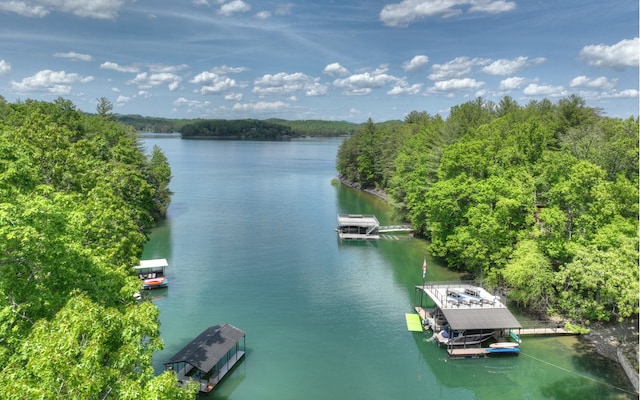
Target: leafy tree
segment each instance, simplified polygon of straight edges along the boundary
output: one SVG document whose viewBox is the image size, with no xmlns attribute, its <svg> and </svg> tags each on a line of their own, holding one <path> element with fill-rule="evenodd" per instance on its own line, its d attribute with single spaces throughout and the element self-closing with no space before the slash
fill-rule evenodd
<svg viewBox="0 0 640 400">
<path fill-rule="evenodd" d="M 123 312 L 112 308 L 101 307 L 82 294 L 70 298 L 69 302 L 60 310 L 52 320 L 42 319 L 35 324 L 29 336 L 0 375 L 0 385 L 3 389 L 3 396 L 10 398 L 57 398 L 80 399 L 97 398 L 142 399 L 168 398 L 185 399 L 193 398 L 198 388 L 191 386 L 186 390 L 179 387 L 176 379 L 165 371 L 173 380 L 168 382 L 164 378 L 153 378 L 153 367 L 151 363 L 151 353 L 161 347 L 157 327 L 157 309 L 149 302 L 131 306 Z M 161 386 L 163 392 L 148 392 L 144 389 L 150 386 Z M 158 385 L 155 380 L 163 383 Z"/>
<path fill-rule="evenodd" d="M 161 347 L 156 309 L 151 302 L 134 302 L 133 294 L 141 284 L 130 267 L 137 263 L 155 216 L 168 205 L 167 190 L 171 169 L 158 148 L 151 158 L 144 154 L 133 132 L 121 124 L 80 113 L 69 101 L 59 99 L 51 103 L 32 101 L 8 105 L 0 124 L 0 238 L 0 346 L 0 385 L 3 397 L 14 398 L 193 398 L 194 388 L 180 388 L 171 373 L 155 377 L 150 362 L 151 354 Z M 161 389 L 163 393 L 148 390 Z"/>
<path fill-rule="evenodd" d="M 519 242 L 501 274 L 509 288 L 511 288 L 509 295 L 512 300 L 523 306 L 535 311 L 544 312 L 553 304 L 554 294 L 553 288 L 554 275 L 554 271 L 550 261 L 540 249 L 536 240 L 530 237 Z"/>
</svg>

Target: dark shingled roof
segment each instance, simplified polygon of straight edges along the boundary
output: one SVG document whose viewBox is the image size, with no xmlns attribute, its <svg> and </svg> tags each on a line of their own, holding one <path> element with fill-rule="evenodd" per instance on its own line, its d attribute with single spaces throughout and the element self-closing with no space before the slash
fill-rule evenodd
<svg viewBox="0 0 640 400">
<path fill-rule="evenodd" d="M 441 310 L 452 329 L 457 330 L 479 329 L 486 330 L 521 328 L 520 324 L 510 312 L 507 308 L 481 308 L 459 309 L 443 308 Z"/>
<path fill-rule="evenodd" d="M 221 359 L 239 342 L 241 338 L 245 336 L 245 332 L 229 324 L 223 324 L 209 327 L 177 353 L 168 361 L 164 363 L 165 366 L 176 363 L 184 362 L 189 364 L 204 372 L 210 371 L 217 363 Z"/>
</svg>

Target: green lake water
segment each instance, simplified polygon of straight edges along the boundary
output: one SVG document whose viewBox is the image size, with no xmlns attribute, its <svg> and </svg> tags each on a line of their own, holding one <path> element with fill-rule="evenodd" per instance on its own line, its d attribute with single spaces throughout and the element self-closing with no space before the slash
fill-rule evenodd
<svg viewBox="0 0 640 400">
<path fill-rule="evenodd" d="M 378 198 L 331 182 L 336 177 L 335 158 L 341 139 L 307 139 L 284 142 L 203 141 L 146 137 L 142 140 L 148 150 L 158 144 L 170 161 L 173 177 L 171 188 L 174 193 L 167 219 L 154 230 L 142 258 L 168 258 L 170 288 L 148 292 L 160 310 L 161 333 L 166 347 L 154 356 L 154 367 L 161 373 L 164 362 L 207 327 L 228 322 L 246 332 L 247 356 L 209 397 L 216 399 L 323 399 L 637 399 L 618 365 L 594 356 L 579 339 L 572 337 L 524 337 L 520 356 L 482 359 L 449 360 L 445 350 L 426 340 L 427 334 L 407 332 L 404 313 L 410 313 L 415 302 L 414 285 L 422 283 L 422 258 L 427 257 L 429 280 L 451 280 L 460 278 L 428 255 L 428 243 L 402 234 L 375 242 L 340 243 L 335 232 L 337 213 L 375 214 L 383 225 L 403 222 L 395 220 L 391 209 Z"/>
</svg>

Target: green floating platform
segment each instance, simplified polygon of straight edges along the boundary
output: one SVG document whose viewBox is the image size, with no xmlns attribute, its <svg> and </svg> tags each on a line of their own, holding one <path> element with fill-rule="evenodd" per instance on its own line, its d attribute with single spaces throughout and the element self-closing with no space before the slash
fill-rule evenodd
<svg viewBox="0 0 640 400">
<path fill-rule="evenodd" d="M 409 313 L 405 314 L 407 328 L 409 331 L 418 332 L 422 332 L 423 330 L 422 323 L 419 315 L 412 313 Z"/>
</svg>

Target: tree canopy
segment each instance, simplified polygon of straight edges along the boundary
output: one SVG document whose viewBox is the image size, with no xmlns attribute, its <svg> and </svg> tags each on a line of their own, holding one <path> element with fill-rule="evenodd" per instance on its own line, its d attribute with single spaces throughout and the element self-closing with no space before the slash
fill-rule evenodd
<svg viewBox="0 0 640 400">
<path fill-rule="evenodd" d="M 491 286 L 507 287 L 515 301 L 535 311 L 556 313 L 581 322 L 619 320 L 637 315 L 638 309 L 638 118 L 619 119 L 602 116 L 598 110 L 587 107 L 584 100 L 574 95 L 555 103 L 545 100 L 521 106 L 507 96 L 498 104 L 478 99 L 453 107 L 447 120 L 417 111 L 409 113 L 403 124 L 386 127 L 369 121 L 339 148 L 336 166 L 342 177 L 366 188 L 377 188 L 387 192 L 392 203 L 416 228 L 417 232 L 430 240 L 432 253 L 445 260 L 450 267 L 474 273 Z"/>
<path fill-rule="evenodd" d="M 133 296 L 141 284 L 133 271 L 155 219 L 163 215 L 170 200 L 170 168 L 160 149 L 154 148 L 152 154 L 146 154 L 131 128 L 100 116 L 88 116 L 78 111 L 71 102 L 61 99 L 51 102 L 27 101 L 9 105 L 0 97 L 0 265 L 0 385 L 2 398 L 139 399 L 164 398 L 168 399 L 193 398 L 195 388 L 181 388 L 170 373 L 155 376 L 151 362 L 152 353 L 161 348 L 157 308 L 150 302 L 136 302 Z"/>
</svg>

